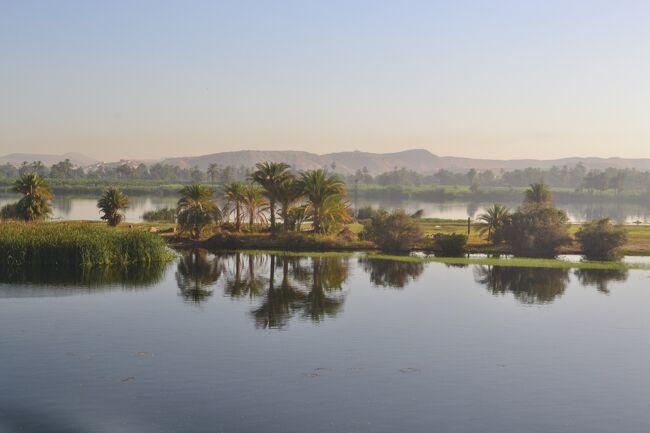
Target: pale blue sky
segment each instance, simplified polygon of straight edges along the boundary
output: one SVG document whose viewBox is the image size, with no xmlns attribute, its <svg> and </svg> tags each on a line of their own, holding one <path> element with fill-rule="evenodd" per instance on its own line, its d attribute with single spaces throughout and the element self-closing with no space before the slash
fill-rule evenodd
<svg viewBox="0 0 650 433">
<path fill-rule="evenodd" d="M 575 155 L 650 157 L 650 1 L 320 1 L 52 1 L 0 0 L 0 153 L 80 151 L 103 159 L 191 155 L 238 149 L 294 149 L 322 153 L 345 150 L 392 151 L 423 147 L 441 155 L 510 158 L 550 158 Z"/>
</svg>

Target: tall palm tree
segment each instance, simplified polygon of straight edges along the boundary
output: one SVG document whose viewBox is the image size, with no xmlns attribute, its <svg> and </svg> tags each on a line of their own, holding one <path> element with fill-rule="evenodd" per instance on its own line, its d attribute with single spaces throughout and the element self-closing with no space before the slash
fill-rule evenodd
<svg viewBox="0 0 650 433">
<path fill-rule="evenodd" d="M 268 209 L 268 202 L 264 196 L 262 187 L 256 184 L 247 184 L 244 189 L 243 200 L 243 204 L 245 208 L 245 212 L 248 217 L 249 230 L 251 230 L 256 222 L 261 222 L 266 220 L 265 213 Z"/>
<path fill-rule="evenodd" d="M 214 163 L 210 163 L 208 167 L 207 172 L 208 178 L 209 178 L 212 185 L 214 186 L 216 176 L 218 173 L 219 167 L 218 169 L 218 164 Z"/>
<path fill-rule="evenodd" d="M 235 214 L 235 227 L 238 232 L 241 228 L 242 206 L 244 202 L 245 192 L 245 184 L 235 181 L 224 185 L 224 195 L 226 199 L 226 205 L 230 211 Z"/>
<path fill-rule="evenodd" d="M 308 211 L 312 217 L 313 228 L 315 233 L 323 233 L 322 218 L 323 212 L 327 206 L 333 206 L 337 200 L 342 200 L 345 195 L 345 184 L 338 176 L 328 173 L 325 169 L 308 170 L 302 173 L 300 181 L 302 189 L 308 201 Z"/>
<path fill-rule="evenodd" d="M 251 176 L 253 181 L 261 185 L 264 189 L 264 193 L 269 201 L 269 205 L 271 229 L 275 234 L 275 209 L 278 197 L 278 187 L 290 176 L 289 169 L 289 165 L 285 163 L 271 162 L 261 162 L 256 164 L 256 169 Z"/>
<path fill-rule="evenodd" d="M 129 205 L 128 197 L 118 188 L 108 187 L 104 192 L 98 201 L 97 206 L 102 214 L 101 219 L 107 221 L 108 225 L 113 226 L 117 226 L 124 218 L 123 210 L 127 209 Z"/>
<path fill-rule="evenodd" d="M 480 232 L 483 233 L 487 232 L 487 239 L 488 241 L 492 240 L 492 234 L 498 232 L 504 225 L 510 217 L 510 212 L 508 208 L 499 204 L 495 204 L 491 207 L 487 208 L 485 213 L 480 214 L 478 217 L 481 227 Z"/>
<path fill-rule="evenodd" d="M 550 204 L 552 201 L 552 194 L 547 186 L 542 182 L 530 184 L 528 189 L 525 192 L 525 202 L 529 204 Z"/>
<path fill-rule="evenodd" d="M 26 221 L 32 221 L 44 219 L 53 212 L 50 202 L 54 197 L 47 182 L 41 176 L 36 173 L 27 173 L 21 175 L 19 179 L 15 181 L 13 188 L 15 192 L 22 194 L 24 196 L 17 202 L 17 212 L 20 217 Z"/>
<path fill-rule="evenodd" d="M 178 214 L 177 219 L 179 227 L 182 231 L 190 232 L 192 238 L 198 239 L 201 233 L 206 226 L 220 221 L 222 217 L 221 211 L 214 200 L 214 190 L 210 187 L 198 184 L 192 184 L 182 188 L 180 193 L 181 197 L 178 202 L 177 207 Z"/>
<path fill-rule="evenodd" d="M 278 185 L 277 192 L 277 199 L 280 205 L 280 211 L 283 222 L 283 228 L 285 232 L 288 231 L 290 222 L 289 213 L 292 207 L 303 197 L 304 193 L 301 184 L 292 176 L 286 179 L 285 181 Z"/>
</svg>

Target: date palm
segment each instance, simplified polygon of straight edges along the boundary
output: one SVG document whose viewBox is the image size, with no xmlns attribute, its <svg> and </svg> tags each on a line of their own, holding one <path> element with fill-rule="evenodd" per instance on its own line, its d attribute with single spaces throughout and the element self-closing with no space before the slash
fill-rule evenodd
<svg viewBox="0 0 650 433">
<path fill-rule="evenodd" d="M 269 201 L 269 208 L 271 228 L 274 233 L 276 229 L 275 220 L 275 210 L 278 199 L 278 190 L 280 185 L 287 180 L 290 176 L 288 164 L 279 162 L 270 162 L 261 162 L 256 164 L 256 169 L 251 176 L 252 180 L 260 185 L 264 188 L 264 194 Z"/>
<path fill-rule="evenodd" d="M 224 196 L 226 199 L 226 205 L 230 211 L 230 213 L 235 213 L 235 227 L 237 231 L 240 231 L 241 227 L 242 207 L 244 203 L 245 195 L 245 186 L 242 182 L 231 182 L 224 185 Z"/>
<path fill-rule="evenodd" d="M 268 202 L 264 196 L 262 187 L 256 184 L 247 184 L 244 189 L 243 198 L 243 204 L 245 208 L 245 212 L 248 217 L 248 221 L 249 229 L 251 230 L 256 222 L 261 222 L 266 220 L 265 212 L 268 210 Z"/>
<path fill-rule="evenodd" d="M 210 187 L 198 184 L 186 185 L 180 190 L 181 197 L 178 202 L 177 207 L 177 220 L 180 230 L 189 232 L 193 239 L 198 239 L 206 226 L 219 222 L 222 218 L 222 213 L 214 199 L 214 190 Z"/>
<path fill-rule="evenodd" d="M 27 173 L 21 175 L 19 179 L 15 181 L 13 187 L 14 191 L 23 195 L 16 205 L 16 209 L 18 216 L 26 221 L 34 221 L 44 219 L 53 212 L 50 202 L 54 197 L 47 182 L 41 176 L 36 173 Z"/>
<path fill-rule="evenodd" d="M 538 183 L 530 184 L 528 189 L 525 192 L 525 202 L 529 204 L 550 204 L 552 201 L 552 194 L 547 185 L 542 182 Z"/>
<path fill-rule="evenodd" d="M 337 176 L 329 173 L 323 169 L 304 171 L 301 175 L 300 184 L 308 203 L 308 213 L 312 216 L 313 229 L 315 233 L 323 233 L 323 228 L 322 219 L 328 207 L 336 206 L 336 202 L 343 199 L 345 195 L 345 183 Z"/>
<path fill-rule="evenodd" d="M 277 198 L 280 205 L 280 211 L 283 222 L 283 228 L 285 232 L 289 230 L 290 218 L 289 214 L 292 207 L 303 197 L 304 193 L 301 184 L 293 177 L 289 177 L 277 187 Z"/>
<path fill-rule="evenodd" d="M 487 232 L 487 240 L 489 241 L 493 240 L 491 235 L 497 234 L 508 220 L 510 216 L 510 212 L 508 208 L 499 204 L 495 204 L 491 207 L 487 208 L 485 213 L 479 214 L 478 219 L 480 222 L 480 232 L 483 233 Z M 494 239 L 498 241 L 500 239 Z"/>
<path fill-rule="evenodd" d="M 119 188 L 109 187 L 104 192 L 98 201 L 97 206 L 102 214 L 101 219 L 107 221 L 108 225 L 113 226 L 117 226 L 123 221 L 124 217 L 123 211 L 128 208 L 129 204 L 128 198 Z"/>
</svg>

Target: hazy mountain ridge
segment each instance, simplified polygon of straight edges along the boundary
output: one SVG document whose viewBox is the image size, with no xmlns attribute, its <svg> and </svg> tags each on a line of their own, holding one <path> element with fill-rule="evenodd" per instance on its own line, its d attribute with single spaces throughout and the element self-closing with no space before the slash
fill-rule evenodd
<svg viewBox="0 0 650 433">
<path fill-rule="evenodd" d="M 24 162 L 30 163 L 36 161 L 41 161 L 45 166 L 50 166 L 66 159 L 69 159 L 72 163 L 74 165 L 83 167 L 98 163 L 100 161 L 83 154 L 70 152 L 63 154 L 43 154 L 21 153 L 13 153 L 2 156 L 0 156 L 0 164 L 6 164 L 8 163 L 15 166 L 19 166 Z"/>
<path fill-rule="evenodd" d="M 68 153 L 61 155 L 14 153 L 0 157 L 0 164 L 8 163 L 19 166 L 25 161 L 30 162 L 39 160 L 49 166 L 67 158 L 71 160 L 73 164 L 84 167 L 103 165 L 108 166 L 116 166 L 126 162 L 135 165 L 141 161 L 149 165 L 155 163 L 175 165 L 185 168 L 196 166 L 205 171 L 212 162 L 222 166 L 238 166 L 252 167 L 256 162 L 263 161 L 285 162 L 298 171 L 323 167 L 340 173 L 351 174 L 366 167 L 370 174 L 375 175 L 403 167 L 424 174 L 430 174 L 442 169 L 453 171 L 466 171 L 472 168 L 479 170 L 507 171 L 531 167 L 545 169 L 555 166 L 574 166 L 581 163 L 588 169 L 627 168 L 650 171 L 650 159 L 578 157 L 574 157 L 546 160 L 524 159 L 503 160 L 493 159 L 481 159 L 436 155 L 424 149 L 411 149 L 405 151 L 390 153 L 377 153 L 356 151 L 331 153 L 322 155 L 301 151 L 261 151 L 249 150 L 225 152 L 197 156 L 168 158 L 156 161 L 127 160 L 102 163 L 88 156 L 77 153 Z"/>
</svg>

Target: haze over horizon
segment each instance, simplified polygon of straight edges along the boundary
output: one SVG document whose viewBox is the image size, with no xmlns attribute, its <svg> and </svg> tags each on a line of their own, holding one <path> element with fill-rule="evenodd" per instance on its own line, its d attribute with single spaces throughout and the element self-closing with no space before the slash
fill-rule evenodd
<svg viewBox="0 0 650 433">
<path fill-rule="evenodd" d="M 421 147 L 441 156 L 501 159 L 551 159 L 576 156 L 650 158 L 650 132 L 647 103 L 650 98 L 650 36 L 650 3 L 639 1 L 584 1 L 538 3 L 512 1 L 474 2 L 289 2 L 159 2 L 11 1 L 4 3 L 0 33 L 0 53 L 10 67 L 0 68 L 0 153 L 82 153 L 102 160 L 151 159 L 241 150 L 302 150 L 319 154 L 355 150 L 384 153 Z"/>
</svg>

